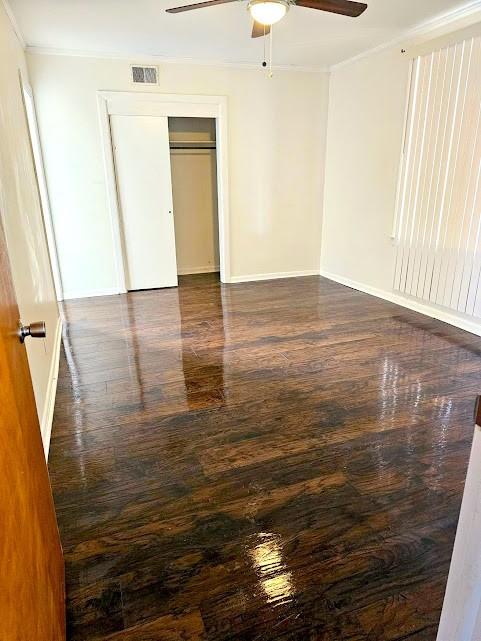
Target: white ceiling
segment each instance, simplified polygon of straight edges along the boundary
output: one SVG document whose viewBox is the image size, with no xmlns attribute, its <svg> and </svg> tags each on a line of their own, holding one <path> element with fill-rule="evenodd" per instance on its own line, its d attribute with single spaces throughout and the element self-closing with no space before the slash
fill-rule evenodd
<svg viewBox="0 0 481 641">
<path fill-rule="evenodd" d="M 82 0 L 10 0 L 10 5 L 27 45 L 83 52 L 155 56 L 235 63 L 258 63 L 263 57 L 263 38 L 252 40 L 250 36 L 251 21 L 246 9 L 246 0 L 180 14 L 166 14 L 164 10 L 168 7 L 186 4 L 195 0 Z M 400 36 L 406 31 L 441 15 L 466 5 L 466 0 L 367 0 L 370 8 L 359 18 L 354 19 L 299 7 L 292 7 L 285 19 L 275 26 L 273 40 L 275 64 L 315 67 L 328 67 Z"/>
</svg>

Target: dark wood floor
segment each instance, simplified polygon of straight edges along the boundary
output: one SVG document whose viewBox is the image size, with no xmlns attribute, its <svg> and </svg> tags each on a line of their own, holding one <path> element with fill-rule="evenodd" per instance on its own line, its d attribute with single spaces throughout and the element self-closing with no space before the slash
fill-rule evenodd
<svg viewBox="0 0 481 641">
<path fill-rule="evenodd" d="M 50 457 L 50 469 L 66 559 L 70 640 L 155 641 L 389 641 L 393 640 L 434 641 L 446 583 L 472 436 L 475 398 L 481 388 L 481 339 L 442 323 L 316 277 L 221 287 L 214 276 L 182 277 L 180 288 L 69 302 L 65 305 L 66 329 Z"/>
</svg>

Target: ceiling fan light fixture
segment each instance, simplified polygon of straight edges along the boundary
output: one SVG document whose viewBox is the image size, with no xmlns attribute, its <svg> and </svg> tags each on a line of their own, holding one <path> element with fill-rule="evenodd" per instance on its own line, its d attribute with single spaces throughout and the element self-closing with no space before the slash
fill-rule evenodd
<svg viewBox="0 0 481 641">
<path fill-rule="evenodd" d="M 280 21 L 286 14 L 289 8 L 289 2 L 285 0 L 251 0 L 248 5 L 248 9 L 253 19 L 258 23 L 266 26 L 270 26 Z"/>
</svg>

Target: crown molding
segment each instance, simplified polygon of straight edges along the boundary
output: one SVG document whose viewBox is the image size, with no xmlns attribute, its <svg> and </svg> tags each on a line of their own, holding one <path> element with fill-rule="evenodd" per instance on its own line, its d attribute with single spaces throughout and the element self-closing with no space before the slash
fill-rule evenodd
<svg viewBox="0 0 481 641">
<path fill-rule="evenodd" d="M 410 41 L 415 41 L 419 38 L 427 36 L 437 31 L 448 28 L 453 31 L 455 27 L 462 28 L 481 21 L 481 0 L 474 0 L 462 6 L 431 19 L 403 32 L 402 34 L 391 40 L 364 51 L 356 55 L 338 63 L 330 66 L 329 71 L 334 71 L 357 61 L 398 45 Z M 462 23 L 466 20 L 466 24 Z"/>
<path fill-rule="evenodd" d="M 3 6 L 9 20 L 16 36 L 21 46 L 24 51 L 26 48 L 26 43 L 24 38 L 8 0 L 1 0 Z"/>
<path fill-rule="evenodd" d="M 34 55 L 43 55 L 67 57 L 77 57 L 127 61 L 142 64 L 151 64 L 155 65 L 166 64 L 189 65 L 223 68 L 229 68 L 245 70 L 262 70 L 260 63 L 242 62 L 232 62 L 213 60 L 204 60 L 195 58 L 173 58 L 156 55 L 151 55 L 135 52 L 130 53 L 126 52 L 104 52 L 88 50 L 74 50 L 30 45 L 26 47 L 26 53 Z M 328 73 L 330 68 L 323 66 L 283 65 L 275 65 L 274 71 L 282 71 L 316 73 Z"/>
</svg>

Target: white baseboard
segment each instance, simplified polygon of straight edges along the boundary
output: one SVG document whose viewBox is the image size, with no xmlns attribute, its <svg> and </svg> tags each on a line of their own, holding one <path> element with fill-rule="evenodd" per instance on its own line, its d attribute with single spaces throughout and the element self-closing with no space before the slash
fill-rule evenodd
<svg viewBox="0 0 481 641">
<path fill-rule="evenodd" d="M 283 272 L 255 274 L 240 276 L 232 276 L 228 281 L 233 284 L 238 283 L 251 282 L 269 280 L 281 279 L 319 275 L 319 270 L 303 270 L 305 271 Z"/>
<path fill-rule="evenodd" d="M 60 351 L 62 336 L 62 321 L 59 317 L 57 324 L 54 340 L 54 347 L 50 366 L 45 405 L 40 427 L 45 456 L 48 459 L 49 448 L 51 435 L 57 387 L 58 376 L 60 355 Z"/>
<path fill-rule="evenodd" d="M 391 302 L 435 319 L 442 321 L 481 337 L 481 322 L 467 318 L 434 305 L 430 305 L 394 292 L 385 291 L 320 269 L 320 275 L 328 279 L 357 290 Z"/>
<path fill-rule="evenodd" d="M 190 275 L 210 273 L 216 273 L 220 271 L 220 267 L 218 266 L 207 265 L 207 266 L 187 268 L 178 269 L 178 275 Z"/>
<path fill-rule="evenodd" d="M 112 295 L 116 295 L 120 293 L 118 288 L 105 288 L 107 289 L 87 290 L 70 290 L 64 291 L 63 296 L 64 300 L 94 297 Z"/>
</svg>

